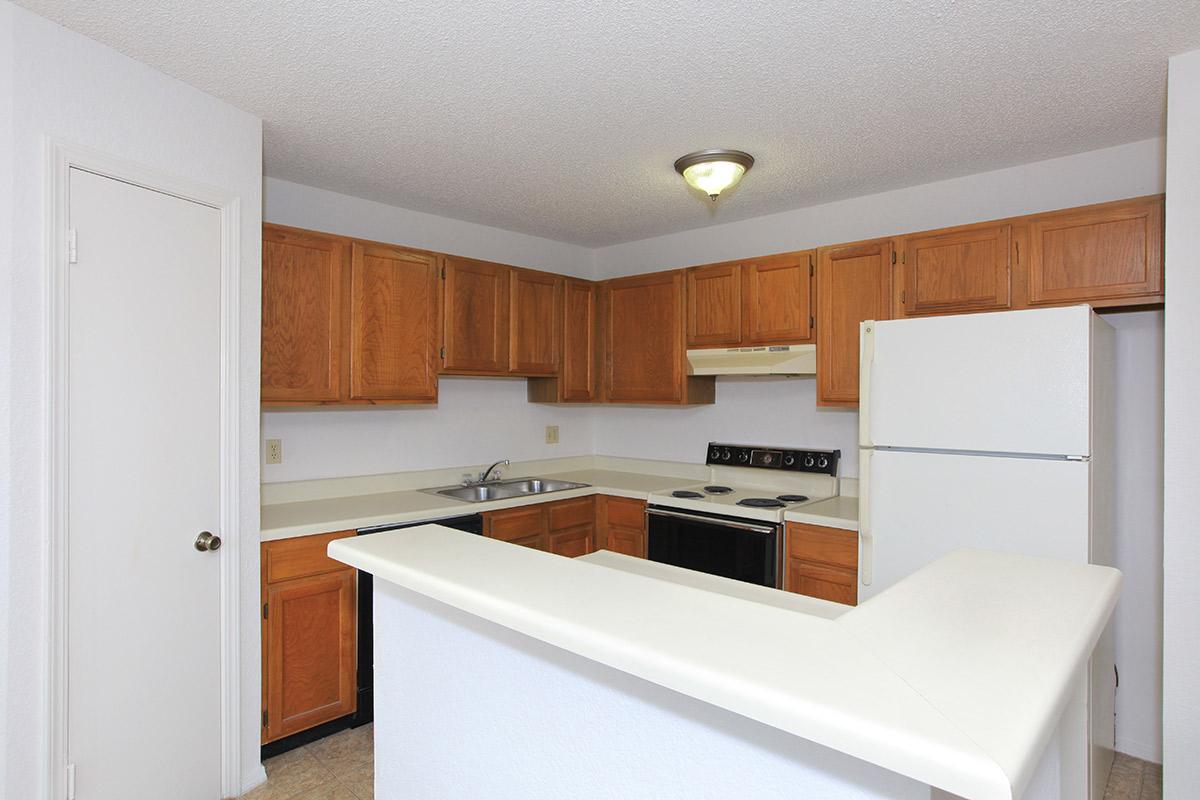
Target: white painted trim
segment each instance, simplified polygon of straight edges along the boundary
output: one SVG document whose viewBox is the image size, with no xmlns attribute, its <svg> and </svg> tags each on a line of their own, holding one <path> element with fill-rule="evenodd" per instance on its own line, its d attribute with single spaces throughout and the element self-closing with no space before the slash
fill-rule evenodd
<svg viewBox="0 0 1200 800">
<path fill-rule="evenodd" d="M 220 212 L 222 236 L 221 299 L 221 420 L 220 531 L 224 546 L 220 549 L 222 725 L 222 794 L 231 798 L 241 794 L 240 715 L 240 520 L 239 461 L 241 445 L 240 426 L 240 199 L 231 192 L 171 176 L 106 154 L 45 137 L 46 172 L 44 228 L 47 277 L 45 299 L 47 429 L 44 433 L 46 446 L 46 538 L 42 564 L 46 588 L 45 662 L 48 676 L 44 700 L 47 733 L 45 738 L 46 800 L 65 800 L 68 756 L 67 659 L 68 633 L 68 500 L 67 469 L 69 450 L 68 409 L 68 314 L 66 234 L 69 217 L 69 169 L 77 168 L 212 207 Z"/>
</svg>

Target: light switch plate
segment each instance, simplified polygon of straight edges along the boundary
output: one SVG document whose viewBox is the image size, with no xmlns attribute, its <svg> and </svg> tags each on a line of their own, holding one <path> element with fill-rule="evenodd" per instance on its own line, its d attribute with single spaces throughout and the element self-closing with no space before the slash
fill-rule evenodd
<svg viewBox="0 0 1200 800">
<path fill-rule="evenodd" d="M 267 465 L 282 464 L 282 444 L 281 439 L 266 439 L 266 452 L 265 461 Z"/>
<path fill-rule="evenodd" d="M 557 444 L 559 441 L 559 427 L 556 425 L 549 425 L 545 427 L 545 442 L 548 444 Z"/>
</svg>

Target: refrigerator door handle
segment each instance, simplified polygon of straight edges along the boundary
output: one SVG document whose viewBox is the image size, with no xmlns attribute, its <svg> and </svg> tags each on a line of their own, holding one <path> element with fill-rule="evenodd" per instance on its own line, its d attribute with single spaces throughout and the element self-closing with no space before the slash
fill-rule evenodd
<svg viewBox="0 0 1200 800">
<path fill-rule="evenodd" d="M 859 387 L 859 447 L 870 447 L 874 444 L 871 438 L 870 421 L 871 378 L 875 349 L 874 335 L 875 321 L 867 320 L 860 323 L 860 364 Z"/>
<path fill-rule="evenodd" d="M 859 507 L 859 572 L 861 585 L 870 586 L 873 579 L 873 534 L 871 524 L 871 501 L 870 486 L 871 462 L 874 451 L 868 448 L 860 450 Z"/>
</svg>

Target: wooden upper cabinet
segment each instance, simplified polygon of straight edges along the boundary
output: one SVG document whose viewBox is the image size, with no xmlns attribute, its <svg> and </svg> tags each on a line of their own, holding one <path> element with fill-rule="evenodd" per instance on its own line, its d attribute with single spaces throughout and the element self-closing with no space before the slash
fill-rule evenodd
<svg viewBox="0 0 1200 800">
<path fill-rule="evenodd" d="M 890 318 L 891 274 L 894 253 L 892 240 L 878 240 L 832 248 L 822 248 L 818 253 L 817 270 L 817 402 L 821 405 L 854 405 L 858 404 L 860 322 L 870 319 L 886 319 Z"/>
<path fill-rule="evenodd" d="M 445 349 L 444 370 L 471 373 L 507 373 L 509 368 L 509 286 L 510 268 L 503 265 L 452 256 L 444 256 L 444 343 Z"/>
<path fill-rule="evenodd" d="M 906 239 L 903 246 L 903 278 L 902 303 L 906 316 L 1006 309 L 1011 307 L 1010 284 L 1010 256 L 1012 237 L 1012 225 L 985 225 L 912 236 Z"/>
<path fill-rule="evenodd" d="M 509 283 L 510 305 L 510 347 L 509 372 L 526 375 L 554 375 L 559 370 L 562 317 L 562 278 L 552 274 L 521 269 L 511 269 Z"/>
<path fill-rule="evenodd" d="M 713 378 L 689 378 L 686 372 L 684 278 L 681 271 L 670 271 L 610 280 L 604 284 L 602 326 L 605 338 L 605 400 L 619 403 L 670 403 L 713 402 Z"/>
<path fill-rule="evenodd" d="M 436 256 L 388 246 L 355 242 L 352 246 L 351 287 L 351 395 L 352 399 L 422 402 L 437 402 L 437 386 L 439 327 L 439 269 Z"/>
<path fill-rule="evenodd" d="M 563 290 L 565 313 L 563 319 L 562 352 L 559 399 L 568 402 L 591 402 L 596 399 L 597 385 L 596 287 L 592 282 L 570 279 L 566 279 Z"/>
<path fill-rule="evenodd" d="M 1030 222 L 1030 251 L 1028 259 L 1028 303 L 1034 305 L 1091 302 L 1098 305 L 1120 305 L 1136 300 L 1161 303 L 1163 291 L 1162 251 L 1163 247 L 1163 201 L 1160 195 L 1034 216 Z"/>
<path fill-rule="evenodd" d="M 261 396 L 262 402 L 336 402 L 342 393 L 343 305 L 349 248 L 345 240 L 335 237 L 265 225 L 263 232 L 262 259 L 262 291 Z"/>
<path fill-rule="evenodd" d="M 775 255 L 746 262 L 742 266 L 743 295 L 744 300 L 742 344 L 746 346 L 801 343 L 812 341 L 812 294 L 813 254 L 808 252 Z"/>
<path fill-rule="evenodd" d="M 692 347 L 739 346 L 742 338 L 742 270 L 739 264 L 719 264 L 686 269 L 687 329 L 687 346 Z"/>
</svg>

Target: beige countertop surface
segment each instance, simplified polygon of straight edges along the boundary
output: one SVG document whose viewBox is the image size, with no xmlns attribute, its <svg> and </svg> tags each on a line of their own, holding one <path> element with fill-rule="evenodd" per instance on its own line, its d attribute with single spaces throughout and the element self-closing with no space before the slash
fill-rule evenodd
<svg viewBox="0 0 1200 800">
<path fill-rule="evenodd" d="M 535 476 L 588 484 L 585 488 L 487 502 L 471 503 L 411 489 L 276 503 L 263 506 L 261 512 L 261 541 L 268 541 L 312 534 L 361 528 L 385 524 L 429 521 L 519 506 L 601 494 L 645 500 L 651 492 L 673 489 L 697 484 L 697 478 L 603 469 L 584 468 L 554 472 L 538 471 Z M 517 473 L 507 473 L 505 479 L 523 477 Z"/>
<path fill-rule="evenodd" d="M 790 521 L 854 531 L 859 531 L 858 516 L 858 496 L 841 495 L 810 504 L 785 513 L 785 520 Z"/>
</svg>

